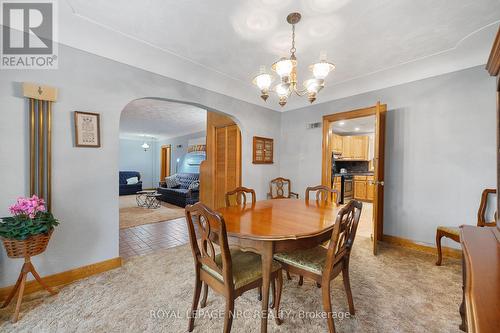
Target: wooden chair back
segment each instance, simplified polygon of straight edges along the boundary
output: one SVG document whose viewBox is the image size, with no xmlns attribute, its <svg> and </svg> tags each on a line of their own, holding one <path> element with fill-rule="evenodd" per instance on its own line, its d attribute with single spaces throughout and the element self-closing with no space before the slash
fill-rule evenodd
<svg viewBox="0 0 500 333">
<path fill-rule="evenodd" d="M 351 200 L 347 205 L 340 209 L 339 213 L 338 213 L 328 249 L 325 271 L 328 277 L 335 265 L 342 260 L 349 260 L 350 253 L 355 237 L 362 209 L 362 203 L 359 201 Z"/>
<path fill-rule="evenodd" d="M 233 287 L 232 268 L 232 262 L 228 242 L 226 228 L 223 216 L 212 210 L 200 202 L 195 204 L 186 206 L 185 211 L 189 235 L 190 243 L 195 263 L 197 269 L 204 265 L 223 276 L 225 284 L 232 288 Z M 219 247 L 222 260 L 222 267 L 219 267 L 215 261 L 216 252 L 214 244 Z M 194 226 L 196 223 L 200 236 L 200 245 L 199 247 Z M 217 245 L 213 240 L 218 241 Z"/>
<path fill-rule="evenodd" d="M 291 183 L 290 179 L 288 179 L 281 177 L 277 177 L 279 178 L 272 179 L 270 182 L 270 187 L 269 196 L 273 199 L 290 198 L 291 188 Z"/>
<path fill-rule="evenodd" d="M 338 190 L 332 189 L 324 185 L 318 185 L 311 187 L 307 187 L 305 193 L 305 200 L 307 203 L 310 199 L 310 192 L 316 192 L 315 194 L 315 198 L 317 203 L 327 203 L 328 201 L 329 196 L 333 194 L 336 194 L 336 199 L 335 203 L 338 207 L 340 196 Z"/>
<path fill-rule="evenodd" d="M 249 188 L 243 187 L 237 187 L 237 188 L 233 190 L 226 193 L 225 196 L 226 207 L 230 207 L 231 205 L 231 197 L 235 197 L 235 198 L 234 202 L 238 205 L 242 205 L 240 204 L 246 205 L 247 201 L 247 195 L 245 194 L 251 194 L 251 202 L 253 205 L 256 201 L 256 195 L 254 190 Z"/>
<path fill-rule="evenodd" d="M 477 226 L 482 227 L 486 226 L 491 227 L 496 226 L 496 221 L 490 221 L 486 221 L 486 214 L 488 203 L 488 199 L 489 195 L 497 194 L 497 190 L 495 189 L 485 189 L 482 193 L 480 205 L 478 212 L 478 219 Z M 496 216 L 498 212 L 496 212 L 495 215 L 495 220 L 496 220 Z"/>
</svg>

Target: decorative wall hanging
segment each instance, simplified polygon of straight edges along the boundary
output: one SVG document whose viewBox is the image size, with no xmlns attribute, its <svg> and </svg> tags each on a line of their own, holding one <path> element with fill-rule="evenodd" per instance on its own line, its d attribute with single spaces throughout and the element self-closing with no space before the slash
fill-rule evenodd
<svg viewBox="0 0 500 333">
<path fill-rule="evenodd" d="M 273 139 L 269 138 L 260 137 L 254 136 L 253 139 L 253 164 L 273 164 Z"/>
<path fill-rule="evenodd" d="M 97 148 L 101 146 L 100 139 L 100 114 L 94 113 L 83 112 L 75 111 L 74 114 L 75 136 L 75 147 L 90 147 Z"/>
<path fill-rule="evenodd" d="M 51 188 L 52 170 L 52 103 L 56 101 L 58 92 L 56 88 L 29 83 L 23 83 L 23 96 L 29 98 L 29 127 L 30 137 L 29 141 L 30 153 L 30 196 L 35 195 L 46 200 L 47 211 L 51 211 L 52 186 Z"/>
<path fill-rule="evenodd" d="M 192 145 L 188 146 L 188 151 L 186 152 L 191 153 L 189 152 L 204 151 L 202 152 L 206 151 L 206 145 L 204 144 L 199 144 L 195 145 Z"/>
</svg>

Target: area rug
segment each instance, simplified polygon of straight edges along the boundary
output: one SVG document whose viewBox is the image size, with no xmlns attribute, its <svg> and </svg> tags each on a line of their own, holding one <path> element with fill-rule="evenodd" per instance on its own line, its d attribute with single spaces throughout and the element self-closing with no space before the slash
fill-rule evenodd
<svg viewBox="0 0 500 333">
<path fill-rule="evenodd" d="M 153 209 L 138 207 L 136 201 L 136 195 L 129 195 L 127 196 L 120 196 L 120 229 L 128 228 L 140 225 L 161 222 L 178 218 L 184 216 L 184 209 L 180 207 L 161 201 L 160 200 L 161 205 L 159 208 Z"/>
<path fill-rule="evenodd" d="M 13 310 L 13 305 L 0 311 L 0 332 L 187 332 L 187 312 L 191 305 L 194 280 L 194 270 L 191 251 L 187 244 L 179 247 L 128 260 L 121 268 L 79 281 L 62 289 L 58 295 L 50 296 L 40 293 L 26 297 L 21 308 L 21 320 L 13 325 L 8 320 Z M 434 265 L 435 256 L 382 244 L 378 256 L 371 255 L 370 238 L 357 238 L 351 258 L 351 280 L 356 314 L 348 318 L 342 314 L 349 310 L 341 276 L 332 282 L 332 294 L 333 309 L 342 319 L 335 319 L 337 332 L 459 332 L 460 317 L 458 310 L 461 299 L 461 266 L 458 260 L 449 259 L 440 267 Z M 285 281 L 281 305 L 284 318 L 283 324 L 279 327 L 273 320 L 269 320 L 269 332 L 327 332 L 326 321 L 320 317 L 322 309 L 321 292 L 313 283 L 306 280 L 300 288 L 295 275 L 292 281 Z M 260 307 L 256 291 L 249 291 L 236 300 L 232 332 L 260 332 L 260 320 L 257 315 Z M 223 327 L 224 298 L 215 295 L 210 290 L 207 306 L 195 321 L 194 332 L 221 332 Z"/>
</svg>

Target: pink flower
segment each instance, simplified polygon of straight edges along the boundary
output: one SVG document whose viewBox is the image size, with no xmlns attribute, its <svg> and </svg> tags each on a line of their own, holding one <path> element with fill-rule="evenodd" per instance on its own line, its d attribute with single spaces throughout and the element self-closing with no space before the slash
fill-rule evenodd
<svg viewBox="0 0 500 333">
<path fill-rule="evenodd" d="M 30 198 L 25 198 L 21 197 L 17 199 L 17 202 L 13 205 L 9 207 L 9 211 L 14 215 L 26 215 L 31 219 L 35 218 L 37 213 L 40 212 L 45 211 L 46 209 L 44 200 L 39 198 L 35 194 Z"/>
</svg>

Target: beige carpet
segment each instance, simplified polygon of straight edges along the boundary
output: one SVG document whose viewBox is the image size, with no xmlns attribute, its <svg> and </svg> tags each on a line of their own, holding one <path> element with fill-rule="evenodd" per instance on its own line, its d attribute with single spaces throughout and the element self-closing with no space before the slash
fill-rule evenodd
<svg viewBox="0 0 500 333">
<path fill-rule="evenodd" d="M 149 255 L 134 258 L 126 262 L 122 268 L 83 280 L 63 288 L 58 295 L 51 297 L 41 294 L 28 297 L 22 307 L 22 319 L 13 326 L 8 320 L 13 310 L 12 306 L 0 311 L 0 332 L 186 332 L 187 325 L 186 312 L 191 306 L 194 279 L 190 248 L 186 245 Z M 370 255 L 370 239 L 360 237 L 356 241 L 351 259 L 351 279 L 356 313 L 354 317 L 336 320 L 337 332 L 457 332 L 460 319 L 458 308 L 461 301 L 461 267 L 458 260 L 447 259 L 443 267 L 434 266 L 435 257 L 423 253 L 382 245 L 378 257 Z M 293 281 L 285 281 L 281 306 L 286 320 L 278 327 L 272 319 L 269 324 L 269 332 L 327 332 L 325 319 L 304 318 L 302 310 L 311 313 L 322 310 L 320 292 L 311 282 L 305 282 L 303 287 L 298 287 L 296 276 Z M 210 292 L 208 304 L 203 316 L 195 321 L 195 332 L 222 332 L 223 319 L 217 317 L 224 308 L 224 299 Z M 341 277 L 332 282 L 333 311 L 346 312 L 348 308 Z M 250 311 L 250 315 L 261 308 L 256 292 L 252 290 L 236 300 L 235 311 Z M 247 318 L 236 318 L 233 322 L 233 332 L 259 332 L 259 319 L 251 316 Z M 212 311 L 214 318 L 210 319 L 207 311 Z"/>
<path fill-rule="evenodd" d="M 162 201 L 160 201 L 161 205 L 159 208 L 155 209 L 142 208 L 137 206 L 135 195 L 129 195 L 125 196 L 120 196 L 120 229 L 129 228 L 135 226 L 165 221 L 175 219 L 184 216 L 184 208 L 179 207 Z"/>
</svg>

